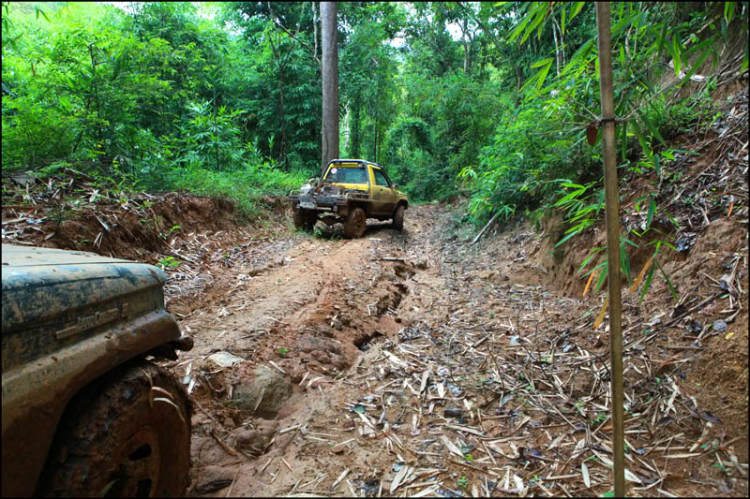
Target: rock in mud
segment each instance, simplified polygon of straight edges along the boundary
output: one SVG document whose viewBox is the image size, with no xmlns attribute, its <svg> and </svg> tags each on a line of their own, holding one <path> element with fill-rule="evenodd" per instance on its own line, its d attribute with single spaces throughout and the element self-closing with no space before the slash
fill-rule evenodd
<svg viewBox="0 0 750 499">
<path fill-rule="evenodd" d="M 208 357 L 207 361 L 208 360 L 214 363 L 220 367 L 231 367 L 238 363 L 243 362 L 245 359 L 227 352 L 216 352 Z"/>
<path fill-rule="evenodd" d="M 301 338 L 297 345 L 297 349 L 322 365 L 331 365 L 341 370 L 347 367 L 346 361 L 341 352 L 339 345 L 332 341 L 324 338 L 306 336 Z"/>
<path fill-rule="evenodd" d="M 261 454 L 272 439 L 274 432 L 277 428 L 277 424 L 259 425 L 254 429 L 243 427 L 238 428 L 232 432 L 237 447 L 241 449 L 246 449 L 255 454 Z"/>
<path fill-rule="evenodd" d="M 320 351 L 332 353 L 341 355 L 340 347 L 334 342 L 326 339 L 307 336 L 301 338 L 297 346 L 298 346 L 299 350 L 305 353 L 310 353 L 316 351 Z"/>
<path fill-rule="evenodd" d="M 455 418 L 460 418 L 462 415 L 462 410 L 460 409 L 452 408 L 448 408 L 444 410 L 444 415 L 447 419 L 448 417 Z"/>
<path fill-rule="evenodd" d="M 712 326 L 714 330 L 720 333 L 722 333 L 726 331 L 728 327 L 727 323 L 723 320 L 717 320 L 713 322 Z"/>
<path fill-rule="evenodd" d="M 231 469 L 225 468 L 218 466 L 206 466 L 201 469 L 200 481 L 193 487 L 191 495 L 203 495 L 219 491 L 231 485 L 234 475 Z"/>
<path fill-rule="evenodd" d="M 273 418 L 293 392 L 293 387 L 279 374 L 264 366 L 260 366 L 255 369 L 255 377 L 251 383 L 238 385 L 233 392 L 233 398 L 241 410 L 254 411 L 258 416 Z"/>
</svg>

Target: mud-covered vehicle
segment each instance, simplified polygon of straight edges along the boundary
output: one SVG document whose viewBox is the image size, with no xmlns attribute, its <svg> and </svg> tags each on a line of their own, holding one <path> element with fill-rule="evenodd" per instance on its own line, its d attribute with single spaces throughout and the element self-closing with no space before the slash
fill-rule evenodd
<svg viewBox="0 0 750 499">
<path fill-rule="evenodd" d="M 2 495 L 142 496 L 183 494 L 189 482 L 191 422 L 191 404 L 184 389 L 170 373 L 149 361 L 152 357 L 177 359 L 176 350 L 191 350 L 192 338 L 181 335 L 176 321 L 165 311 L 163 289 L 167 276 L 155 266 L 86 253 L 2 244 Z"/>
<path fill-rule="evenodd" d="M 360 159 L 334 159 L 328 163 L 322 179 L 311 179 L 298 191 L 290 192 L 295 227 L 310 230 L 318 220 L 330 225 L 343 222 L 345 238 L 358 238 L 364 234 L 368 217 L 379 220 L 392 220 L 393 227 L 398 230 L 403 230 L 404 213 L 408 206 L 408 197 L 391 182 L 382 166 Z"/>
</svg>

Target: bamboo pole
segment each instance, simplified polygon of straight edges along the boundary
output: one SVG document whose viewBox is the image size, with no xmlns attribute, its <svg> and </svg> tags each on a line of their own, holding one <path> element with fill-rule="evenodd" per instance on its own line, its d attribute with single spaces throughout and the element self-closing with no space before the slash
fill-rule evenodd
<svg viewBox="0 0 750 499">
<path fill-rule="evenodd" d="M 619 271 L 620 264 L 618 183 L 616 159 L 615 126 L 611 51 L 611 19 L 609 2 L 596 2 L 596 13 L 598 36 L 600 79 L 600 91 L 602 110 L 602 129 L 607 238 L 608 270 L 608 296 L 610 315 L 611 380 L 614 466 L 614 497 L 624 497 L 624 456 L 622 354 L 621 307 L 621 285 Z"/>
</svg>

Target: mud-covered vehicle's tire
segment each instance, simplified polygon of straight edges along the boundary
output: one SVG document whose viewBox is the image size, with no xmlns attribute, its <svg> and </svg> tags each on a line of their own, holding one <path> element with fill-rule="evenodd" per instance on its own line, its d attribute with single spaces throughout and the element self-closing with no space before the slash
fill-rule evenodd
<svg viewBox="0 0 750 499">
<path fill-rule="evenodd" d="M 403 230 L 404 218 L 405 208 L 403 204 L 399 205 L 394 214 L 392 221 L 392 227 L 395 229 L 400 231 Z"/>
<path fill-rule="evenodd" d="M 294 209 L 293 214 L 293 221 L 295 228 L 305 230 L 312 230 L 314 226 L 317 221 L 317 212 L 300 209 Z"/>
<path fill-rule="evenodd" d="M 134 362 L 120 368 L 76 397 L 63 416 L 37 491 L 37 495 L 52 496 L 103 496 L 108 497 L 157 496 L 179 496 L 184 493 L 189 483 L 191 424 L 191 405 L 185 391 L 171 374 L 159 367 L 147 362 Z"/>
<path fill-rule="evenodd" d="M 349 212 L 344 223 L 344 236 L 351 239 L 360 237 L 364 234 L 366 227 L 366 215 L 363 209 L 358 207 L 354 207 Z"/>
</svg>

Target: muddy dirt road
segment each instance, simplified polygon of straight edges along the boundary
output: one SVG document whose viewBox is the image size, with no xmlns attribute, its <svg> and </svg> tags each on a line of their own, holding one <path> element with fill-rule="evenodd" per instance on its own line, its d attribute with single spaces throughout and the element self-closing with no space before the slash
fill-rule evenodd
<svg viewBox="0 0 750 499">
<path fill-rule="evenodd" d="M 593 325 L 601 305 L 599 298 L 581 299 L 556 291 L 543 257 L 544 238 L 520 228 L 474 247 L 461 240 L 451 210 L 439 204 L 408 209 L 403 234 L 384 224 L 369 225 L 364 238 L 356 240 L 307 236 L 275 225 L 215 252 L 191 282 L 211 283 L 195 294 L 175 271 L 167 307 L 181 319 L 181 327 L 195 336 L 195 348 L 168 365 L 188 387 L 194 400 L 192 485 L 188 493 L 193 496 L 357 496 L 600 495 L 612 489 L 608 343 L 606 323 L 595 330 Z M 631 495 L 747 495 L 747 424 L 735 420 L 747 417 L 747 393 L 706 410 L 697 367 L 690 367 L 696 351 L 675 327 L 660 329 L 647 304 L 625 319 L 627 477 Z"/>
</svg>

